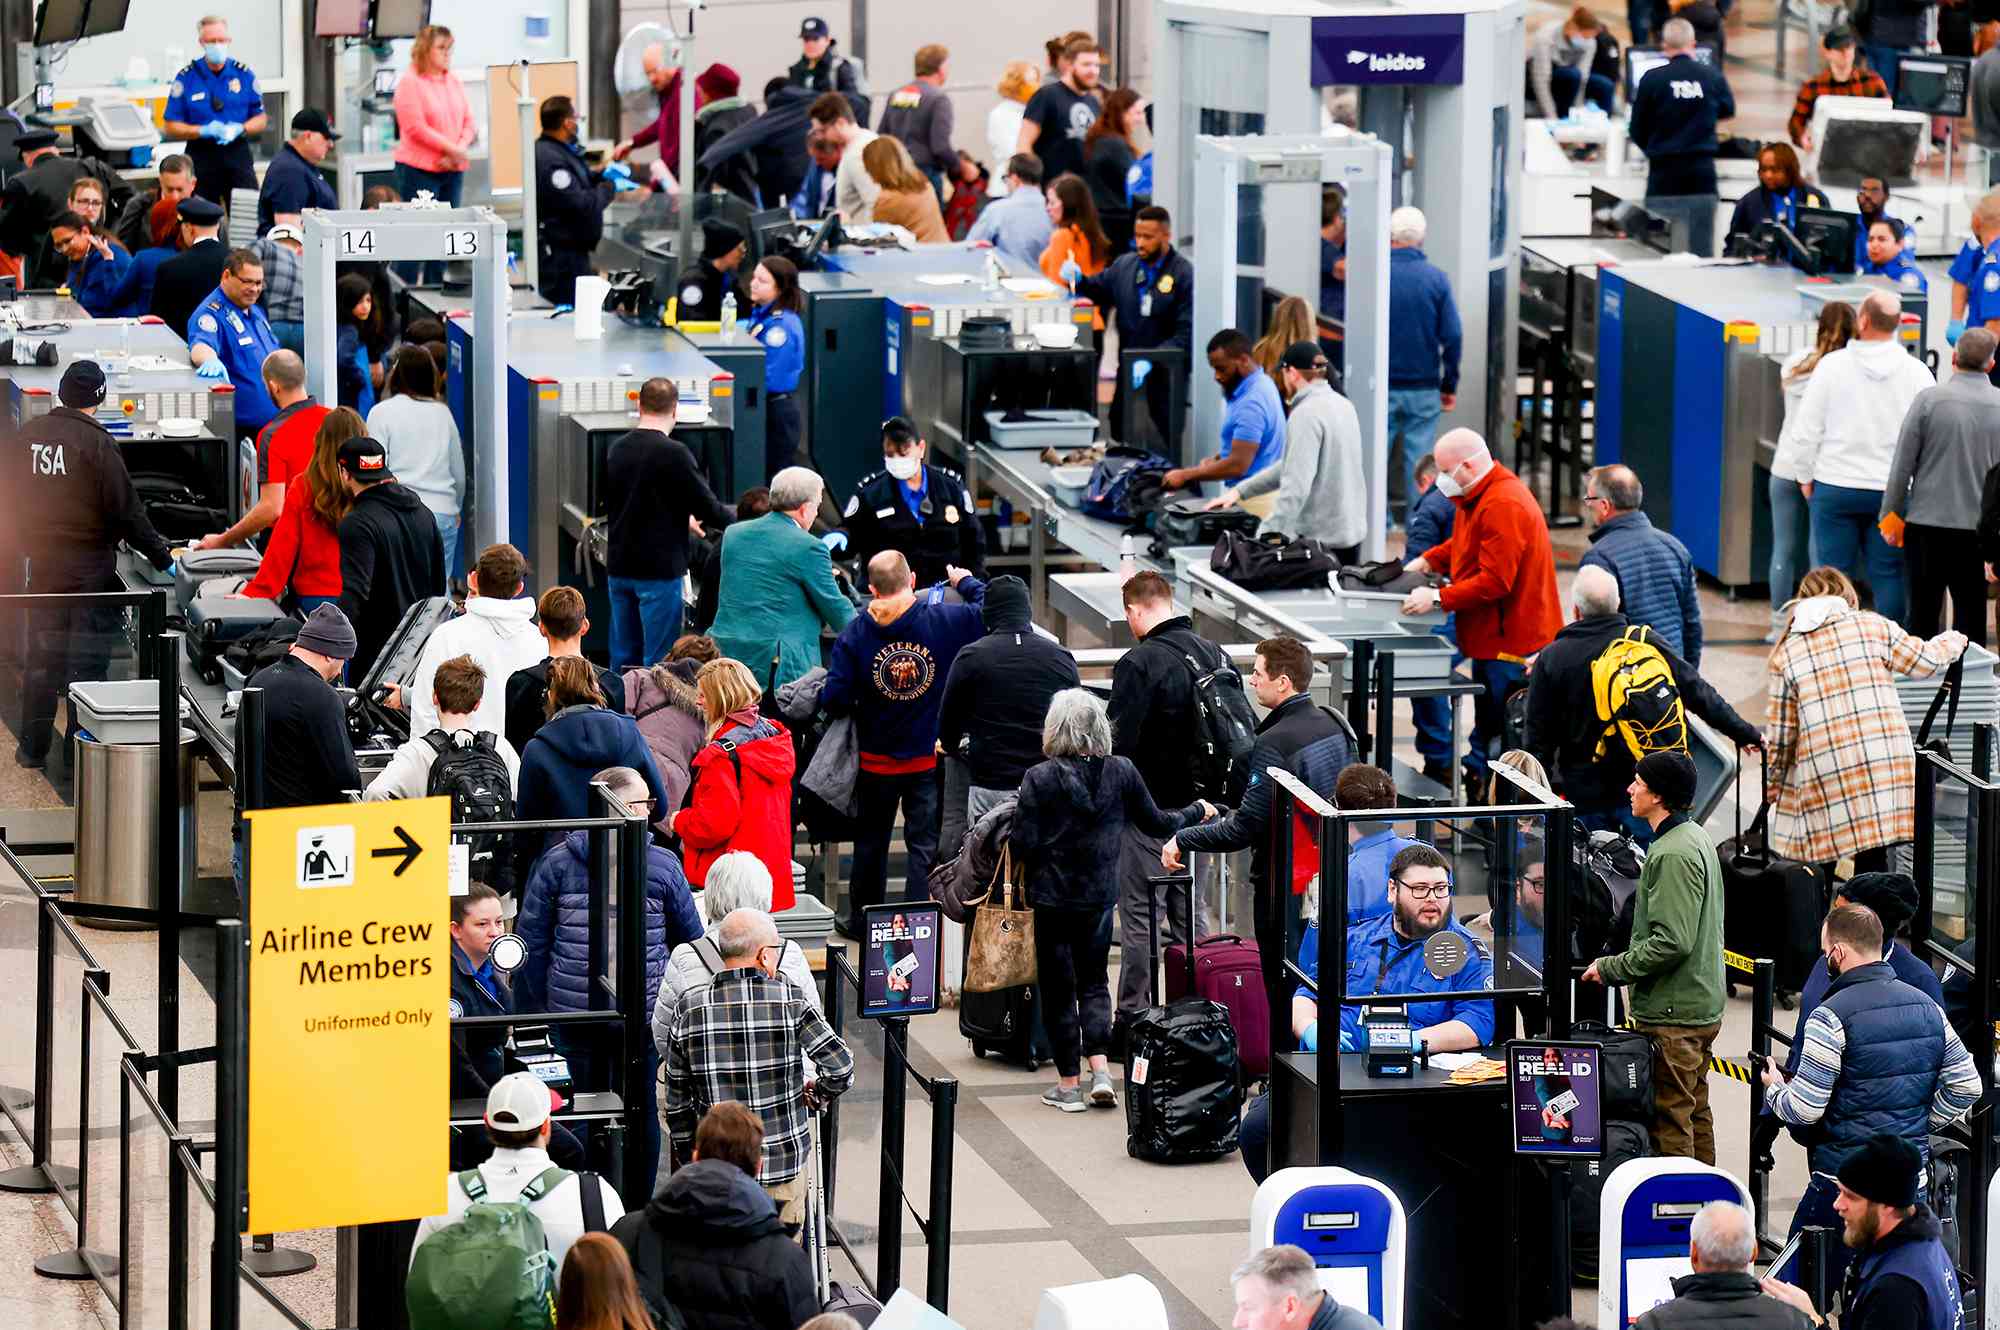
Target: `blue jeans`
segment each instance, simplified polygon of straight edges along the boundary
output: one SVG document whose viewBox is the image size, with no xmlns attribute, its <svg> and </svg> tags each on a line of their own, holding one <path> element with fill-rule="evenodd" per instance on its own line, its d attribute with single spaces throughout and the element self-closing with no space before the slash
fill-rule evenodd
<svg viewBox="0 0 2000 1330">
<path fill-rule="evenodd" d="M 1838 1194 L 1838 1186 L 1815 1173 L 1810 1177 L 1807 1189 L 1802 1196 L 1788 1231 L 1788 1238 L 1808 1226 L 1826 1226 L 1835 1230 L 1833 1241 L 1829 1242 L 1830 1287 L 1840 1287 L 1853 1253 L 1839 1237 L 1845 1224 L 1833 1207 Z M 1798 1259 L 1795 1255 L 1778 1277 L 1784 1281 L 1796 1283 L 1798 1279 Z"/>
<path fill-rule="evenodd" d="M 318 595 L 298 595 L 296 599 L 298 616 L 302 619 L 311 615 L 316 609 L 325 604 L 338 604 L 338 596 Z"/>
<path fill-rule="evenodd" d="M 614 669 L 649 666 L 664 659 L 681 629 L 683 610 L 683 584 L 681 579 L 638 579 L 614 576 L 609 578 L 611 605 L 611 664 Z"/>
<path fill-rule="evenodd" d="M 1810 543 L 1811 519 L 1810 508 L 1798 482 L 1772 475 L 1768 488 L 1772 518 L 1772 550 L 1769 565 L 1769 596 L 1774 614 L 1794 595 L 1800 578 L 1809 566 L 1817 563 L 1818 556 Z"/>
<path fill-rule="evenodd" d="M 1552 99 L 1559 117 L 1567 118 L 1581 90 L 1586 99 L 1608 113 L 1614 108 L 1615 84 L 1608 78 L 1599 74 L 1591 74 L 1586 77 L 1583 71 L 1571 66 L 1553 65 L 1551 69 L 1551 87 Z"/>
<path fill-rule="evenodd" d="M 1472 680 L 1486 690 L 1473 698 L 1473 721 L 1464 764 L 1476 784 L 1483 785 L 1493 756 L 1497 755 L 1496 746 L 1501 743 L 1504 730 L 1504 706 L 1507 695 L 1526 675 L 1525 666 L 1509 661 L 1472 659 L 1470 663 Z"/>
<path fill-rule="evenodd" d="M 1858 583 L 1865 582 L 1873 593 L 1873 608 L 1885 617 L 1900 623 L 1906 618 L 1906 593 L 1902 551 L 1886 543 L 1877 527 L 1882 497 L 1882 491 L 1847 488 L 1822 482 L 1816 485 L 1811 501 L 1811 545 L 1815 562 L 1839 569 Z"/>
<path fill-rule="evenodd" d="M 461 517 L 455 514 L 432 513 L 441 542 L 443 553 L 447 593 L 454 577 L 462 571 L 460 545 Z"/>
<path fill-rule="evenodd" d="M 1897 89 L 1900 58 L 1904 48 L 1863 42 L 1862 46 L 1867 66 L 1879 74 L 1887 86 L 1889 95 L 1893 98 Z"/>
<path fill-rule="evenodd" d="M 274 336 L 282 349 L 293 351 L 295 354 L 304 355 L 304 336 L 305 326 L 303 322 L 273 319 L 269 321 Z"/>
<path fill-rule="evenodd" d="M 1635 46 L 1649 45 L 1652 34 L 1652 7 L 1651 0 L 1626 0 L 1626 11 L 1628 26 L 1631 36 L 1631 44 Z"/>
<path fill-rule="evenodd" d="M 397 162 L 395 169 L 396 187 L 405 202 L 413 200 L 419 190 L 428 190 L 439 200 L 454 208 L 460 205 L 465 174 L 459 171 L 431 172 Z M 399 262 L 394 265 L 395 271 L 409 284 L 437 285 L 442 279 L 444 265 L 441 260 Z"/>
<path fill-rule="evenodd" d="M 1645 196 L 1644 208 L 1670 220 L 1685 219 L 1688 226 L 1688 252 L 1704 258 L 1714 256 L 1714 235 L 1718 199 L 1713 193 L 1675 196 Z"/>
<path fill-rule="evenodd" d="M 1419 494 L 1414 475 L 1418 461 L 1432 450 L 1442 409 L 1440 389 L 1433 387 L 1399 389 L 1391 386 L 1387 395 L 1387 426 L 1390 443 L 1388 458 L 1391 473 L 1402 475 L 1404 483 L 1404 521 Z"/>
<path fill-rule="evenodd" d="M 1423 697 L 1410 699 L 1415 731 L 1414 742 L 1426 768 L 1439 767 L 1448 769 L 1452 755 L 1452 707 L 1454 699 L 1447 697 Z M 1431 633 L 1448 641 L 1454 641 L 1455 616 L 1447 615 L 1445 624 L 1434 626 Z M 1455 650 L 1452 659 L 1453 670 L 1464 660 Z"/>
</svg>

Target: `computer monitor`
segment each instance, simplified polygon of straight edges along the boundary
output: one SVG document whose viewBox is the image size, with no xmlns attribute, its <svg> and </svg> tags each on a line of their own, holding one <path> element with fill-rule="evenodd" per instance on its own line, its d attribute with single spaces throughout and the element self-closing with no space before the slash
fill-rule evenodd
<svg viewBox="0 0 2000 1330">
<path fill-rule="evenodd" d="M 44 0 L 37 15 L 34 36 L 34 45 L 43 46 L 80 40 L 84 34 L 88 0 Z"/>
<path fill-rule="evenodd" d="M 1601 188 L 1592 188 L 1590 196 L 1590 237 L 1608 239 L 1631 239 L 1647 245 L 1664 255 L 1686 251 L 1689 245 L 1688 224 L 1685 219 L 1672 219 L 1649 211 L 1639 205 Z"/>
<path fill-rule="evenodd" d="M 372 37 L 378 41 L 415 37 L 420 29 L 429 23 L 430 0 L 375 0 L 372 24 Z"/>
<path fill-rule="evenodd" d="M 1899 58 L 1897 84 L 1893 102 L 1895 108 L 1954 118 L 1967 115 L 1971 60 L 1966 57 L 1924 54 Z"/>
<path fill-rule="evenodd" d="M 1894 108 L 1886 98 L 1823 97 L 1815 103 L 1811 133 L 1815 154 L 1806 165 L 1808 174 L 1824 189 L 1851 188 L 1867 177 L 1878 177 L 1891 189 L 1906 188 L 1915 182 L 1915 165 L 1929 135 L 1930 117 L 1927 113 Z"/>
<path fill-rule="evenodd" d="M 1628 105 L 1632 99 L 1639 82 L 1650 70 L 1666 63 L 1671 58 L 1662 48 L 1633 46 L 1625 50 L 1625 64 L 1624 93 Z M 1714 62 L 1714 50 L 1705 46 L 1697 46 L 1689 53 L 1700 63 L 1712 66 Z"/>
<path fill-rule="evenodd" d="M 114 34 L 120 32 L 125 28 L 132 0 L 89 0 L 87 17 L 82 33 L 85 38 Z"/>
<path fill-rule="evenodd" d="M 356 38 L 367 37 L 369 30 L 369 0 L 319 0 L 315 22 L 315 36 L 325 38 L 350 37 Z"/>
<path fill-rule="evenodd" d="M 1857 213 L 1801 206 L 1797 211 L 1794 234 L 1818 259 L 1817 271 L 1818 275 L 1851 274 L 1855 268 L 1854 257 L 1860 232 L 1860 219 Z"/>
</svg>

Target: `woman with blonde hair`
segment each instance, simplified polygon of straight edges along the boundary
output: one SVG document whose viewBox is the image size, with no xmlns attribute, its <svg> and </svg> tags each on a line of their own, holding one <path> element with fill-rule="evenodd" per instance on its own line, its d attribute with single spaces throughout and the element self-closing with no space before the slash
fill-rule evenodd
<svg viewBox="0 0 2000 1330">
<path fill-rule="evenodd" d="M 1266 333 L 1253 347 L 1253 359 L 1279 386 L 1283 394 L 1284 376 L 1279 373 L 1279 361 L 1285 351 L 1296 342 L 1316 340 L 1318 335 L 1316 320 L 1311 306 L 1300 296 L 1287 296 L 1278 303 Z"/>
<path fill-rule="evenodd" d="M 777 720 L 761 716 L 758 705 L 762 690 L 751 670 L 740 661 L 725 657 L 709 661 L 696 673 L 695 684 L 706 721 L 706 744 L 691 761 L 692 778 L 687 807 L 674 816 L 673 829 L 683 843 L 689 881 L 700 886 L 718 857 L 730 851 L 749 851 L 764 863 L 772 878 L 773 911 L 789 910 L 795 902 L 792 872 L 792 783 L 797 763 L 790 732 Z"/>
<path fill-rule="evenodd" d="M 288 483 L 283 506 L 257 574 L 238 595 L 282 601 L 289 594 L 301 619 L 322 604 L 338 599 L 342 586 L 337 528 L 352 502 L 337 461 L 338 447 L 349 439 L 366 435 L 366 427 L 357 412 L 342 406 L 327 413 L 315 435 L 313 455 L 306 469 Z"/>
<path fill-rule="evenodd" d="M 477 136 L 477 129 L 463 85 L 450 68 L 455 40 L 449 27 L 428 24 L 420 29 L 410 48 L 409 66 L 396 81 L 393 105 L 399 136 L 395 152 L 396 188 L 404 199 L 415 199 L 419 190 L 427 190 L 438 200 L 454 208 L 461 202 L 465 173 L 469 164 L 468 150 Z M 443 264 L 432 260 L 423 264 L 425 282 L 434 282 L 441 277 Z M 416 280 L 417 263 L 398 265 L 405 280 Z"/>
<path fill-rule="evenodd" d="M 1947 668 L 1968 646 L 1965 635 L 1949 630 L 1925 641 L 1877 613 L 1860 609 L 1857 592 L 1845 573 L 1822 565 L 1803 575 L 1797 598 L 1785 605 L 1782 629 L 1768 662 L 1768 715 L 1765 730 L 1766 796 L 1772 803 L 1770 842 L 1775 854 L 1822 866 L 1828 882 L 1836 861 L 1851 856 L 1855 872 L 1887 870 L 1889 846 L 1914 838 L 1915 755 L 1895 677 L 1925 678 Z"/>
<path fill-rule="evenodd" d="M 1818 556 L 1810 546 L 1810 509 L 1802 482 L 1797 436 L 1798 410 L 1815 369 L 1825 356 L 1846 346 L 1857 331 L 1856 308 L 1844 302 L 1831 302 L 1821 307 L 1814 344 L 1789 356 L 1780 370 L 1784 417 L 1772 462 L 1768 491 L 1772 522 L 1772 545 L 1768 576 L 1772 614 L 1769 640 L 1775 642 L 1782 622 L 1782 608 L 1794 593 L 1800 573 Z"/>
<path fill-rule="evenodd" d="M 906 147 L 898 140 L 883 134 L 870 141 L 862 151 L 862 166 L 881 190 L 873 206 L 872 221 L 904 226 L 919 243 L 947 243 L 950 238 L 944 224 L 938 197 L 929 180 L 918 170 Z"/>
<path fill-rule="evenodd" d="M 1038 87 L 1040 80 L 1037 68 L 1029 61 L 1016 60 L 1008 63 L 997 85 L 1000 100 L 989 113 L 986 133 L 992 164 L 987 193 L 992 199 L 1008 193 L 1005 183 L 1006 164 L 1015 152 L 1026 105 Z"/>
</svg>

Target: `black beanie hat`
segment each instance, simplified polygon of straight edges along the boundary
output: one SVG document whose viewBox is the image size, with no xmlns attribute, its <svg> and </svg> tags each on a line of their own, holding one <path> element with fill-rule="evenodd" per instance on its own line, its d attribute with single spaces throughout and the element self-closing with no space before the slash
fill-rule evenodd
<svg viewBox="0 0 2000 1330">
<path fill-rule="evenodd" d="M 104 401 L 107 393 L 106 378 L 101 366 L 93 360 L 77 360 L 66 368 L 59 381 L 58 397 L 62 405 L 77 409 L 96 407 Z"/>
<path fill-rule="evenodd" d="M 989 631 L 1025 630 L 1031 626 L 1032 618 L 1030 595 L 1026 584 L 1020 577 L 1009 574 L 996 577 L 987 585 L 982 608 L 983 622 Z"/>
<path fill-rule="evenodd" d="M 1838 885 L 1835 894 L 1852 903 L 1867 907 L 1875 913 L 1881 921 L 1886 938 L 1892 937 L 1915 916 L 1918 906 L 1918 894 L 1912 879 L 1908 874 L 1894 872 L 1867 872 L 1857 874 L 1845 883 Z"/>
<path fill-rule="evenodd" d="M 1923 1163 L 1916 1147 L 1902 1137 L 1885 1133 L 1869 1137 L 1838 1167 L 1837 1176 L 1840 1184 L 1866 1200 L 1904 1209 L 1916 1203 Z"/>
<path fill-rule="evenodd" d="M 1686 754 L 1675 751 L 1655 751 L 1641 758 L 1636 765 L 1636 774 L 1671 811 L 1683 812 L 1692 808 L 1696 787 L 1696 772 L 1692 761 Z"/>
</svg>

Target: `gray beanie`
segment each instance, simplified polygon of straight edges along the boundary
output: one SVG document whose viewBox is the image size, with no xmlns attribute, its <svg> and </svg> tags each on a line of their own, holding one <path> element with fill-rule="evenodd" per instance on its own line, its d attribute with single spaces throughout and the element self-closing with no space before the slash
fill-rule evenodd
<svg viewBox="0 0 2000 1330">
<path fill-rule="evenodd" d="M 350 621 L 336 603 L 323 603 L 309 615 L 296 638 L 296 646 L 342 661 L 349 660 L 357 653 L 357 638 Z"/>
</svg>

